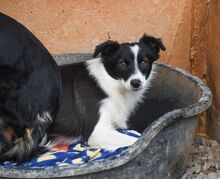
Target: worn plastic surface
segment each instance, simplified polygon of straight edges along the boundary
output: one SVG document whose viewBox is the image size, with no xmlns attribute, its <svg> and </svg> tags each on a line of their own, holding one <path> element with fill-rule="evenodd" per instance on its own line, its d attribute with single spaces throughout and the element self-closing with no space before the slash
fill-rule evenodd
<svg viewBox="0 0 220 179">
<path fill-rule="evenodd" d="M 144 130 L 142 137 L 135 144 L 130 147 L 123 153 L 112 158 L 105 160 L 86 164 L 73 169 L 71 166 L 58 168 L 50 167 L 42 169 L 15 168 L 12 170 L 4 169 L 0 171 L 0 177 L 23 178 L 54 178 L 56 177 L 71 178 L 107 179 L 114 178 L 126 179 L 131 178 L 141 179 L 145 178 L 150 179 L 157 179 L 178 178 L 184 173 L 191 148 L 197 125 L 198 114 L 207 109 L 211 105 L 212 96 L 208 87 L 199 79 L 184 71 L 167 65 L 159 64 L 155 64 L 154 67 L 157 72 L 155 76 L 147 96 L 142 106 L 138 111 L 137 115 L 133 116 L 136 125 Z M 64 64 L 89 59 L 91 55 L 69 54 L 64 55 L 56 55 L 55 58 L 59 64 Z M 146 120 L 146 126 L 138 126 L 140 120 Z"/>
</svg>

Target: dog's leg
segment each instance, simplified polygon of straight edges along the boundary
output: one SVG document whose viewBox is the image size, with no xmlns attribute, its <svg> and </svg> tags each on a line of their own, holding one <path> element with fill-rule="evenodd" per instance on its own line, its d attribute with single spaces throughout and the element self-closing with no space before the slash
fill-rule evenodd
<svg viewBox="0 0 220 179">
<path fill-rule="evenodd" d="M 7 127 L 5 125 L 3 121 L 3 120 L 0 119 L 0 161 L 2 157 L 2 154 L 8 150 L 9 149 L 13 147 L 14 132 L 13 128 Z"/>
<path fill-rule="evenodd" d="M 89 145 L 98 146 L 102 148 L 109 149 L 114 149 L 127 146 L 132 145 L 137 139 L 133 137 L 125 135 L 115 130 L 116 127 L 122 127 L 127 130 L 126 119 L 128 115 L 127 116 L 127 111 L 126 109 L 119 114 L 118 111 L 117 113 L 119 107 L 124 105 L 118 105 L 118 104 L 117 100 L 109 98 L 105 98 L 107 99 L 102 100 L 99 112 L 100 116 L 98 122 L 95 127 L 91 135 L 90 136 L 88 141 Z"/>
<path fill-rule="evenodd" d="M 24 132 L 23 136 L 22 136 L 18 138 L 13 142 L 13 146 L 10 150 L 6 152 L 2 155 L 1 160 L 6 160 L 11 159 L 15 161 L 19 162 L 27 160 L 32 156 L 36 155 L 42 152 L 39 146 L 39 145 L 41 141 L 44 137 L 46 133 L 47 128 L 49 127 L 52 121 L 52 119 L 49 113 L 47 112 L 45 112 L 40 115 L 40 114 L 37 115 L 36 122 L 35 126 L 32 128 L 25 128 L 23 132 Z"/>
<path fill-rule="evenodd" d="M 113 150 L 122 147 L 130 146 L 131 145 L 137 141 L 137 138 L 136 138 L 129 136 L 128 136 L 117 131 L 112 128 L 100 126 L 96 126 L 88 141 L 88 144 L 92 146 L 104 148 L 109 150 Z"/>
</svg>

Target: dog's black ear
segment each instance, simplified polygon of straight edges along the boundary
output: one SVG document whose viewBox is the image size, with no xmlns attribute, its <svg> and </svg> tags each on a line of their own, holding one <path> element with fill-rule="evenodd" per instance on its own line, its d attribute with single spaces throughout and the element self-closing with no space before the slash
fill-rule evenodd
<svg viewBox="0 0 220 179">
<path fill-rule="evenodd" d="M 144 44 L 148 46 L 158 55 L 160 51 L 160 49 L 164 51 L 166 50 L 166 48 L 163 43 L 161 39 L 160 38 L 156 38 L 152 36 L 149 36 L 145 34 L 140 38 L 139 42 Z"/>
<path fill-rule="evenodd" d="M 109 40 L 97 46 L 96 47 L 94 52 L 93 57 L 97 57 L 100 53 L 102 57 L 105 57 L 113 55 L 119 48 L 120 46 L 118 42 Z"/>
</svg>

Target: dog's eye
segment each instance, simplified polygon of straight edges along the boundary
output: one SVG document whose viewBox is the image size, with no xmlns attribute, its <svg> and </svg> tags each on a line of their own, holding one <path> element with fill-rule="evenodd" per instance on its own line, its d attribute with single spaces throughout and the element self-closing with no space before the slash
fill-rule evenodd
<svg viewBox="0 0 220 179">
<path fill-rule="evenodd" d="M 126 69 L 128 65 L 128 62 L 127 64 L 126 59 L 120 58 L 119 61 L 119 65 L 122 70 L 126 70 Z"/>
<path fill-rule="evenodd" d="M 120 63 L 121 66 L 126 67 L 128 65 L 124 62 Z"/>
<path fill-rule="evenodd" d="M 140 65 L 140 66 L 143 70 L 144 68 L 148 67 L 149 63 L 147 60 L 143 60 Z"/>
<path fill-rule="evenodd" d="M 120 62 L 120 66 L 125 67 L 128 65 L 124 62 Z"/>
</svg>

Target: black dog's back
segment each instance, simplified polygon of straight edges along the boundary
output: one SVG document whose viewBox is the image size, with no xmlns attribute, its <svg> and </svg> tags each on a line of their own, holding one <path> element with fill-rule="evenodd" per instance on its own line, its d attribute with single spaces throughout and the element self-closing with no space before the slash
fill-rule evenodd
<svg viewBox="0 0 220 179">
<path fill-rule="evenodd" d="M 13 19 L 1 13 L 0 14 L 0 160 L 13 160 L 20 161 L 28 159 L 32 155 L 33 155 L 39 143 L 45 134 L 45 131 L 51 123 L 56 114 L 58 108 L 61 82 L 59 71 L 55 62 L 50 54 L 40 41 L 28 30 L 24 26 Z"/>
</svg>

